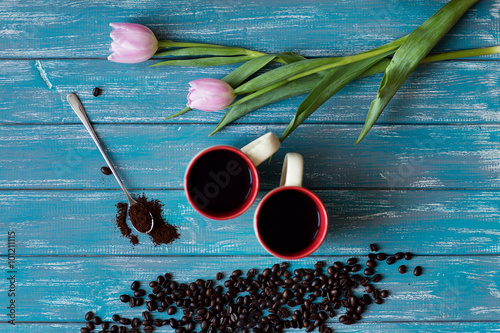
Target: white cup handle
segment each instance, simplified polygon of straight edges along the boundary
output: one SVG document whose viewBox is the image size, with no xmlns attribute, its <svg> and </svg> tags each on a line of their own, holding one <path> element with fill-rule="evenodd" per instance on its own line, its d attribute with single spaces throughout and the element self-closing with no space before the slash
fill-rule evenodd
<svg viewBox="0 0 500 333">
<path fill-rule="evenodd" d="M 280 186 L 297 186 L 302 187 L 303 169 L 303 158 L 301 154 L 295 153 L 288 153 L 285 157 L 283 164 L 282 173 L 280 181 Z"/>
<path fill-rule="evenodd" d="M 244 154 L 248 156 L 255 166 L 257 166 L 274 154 L 279 148 L 281 143 L 274 133 L 269 132 L 246 145 L 241 150 Z"/>
</svg>

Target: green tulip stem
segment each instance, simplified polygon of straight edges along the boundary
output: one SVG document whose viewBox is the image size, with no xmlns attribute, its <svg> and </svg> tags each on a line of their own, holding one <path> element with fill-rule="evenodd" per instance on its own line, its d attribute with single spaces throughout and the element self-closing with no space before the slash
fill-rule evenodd
<svg viewBox="0 0 500 333">
<path fill-rule="evenodd" d="M 158 41 L 158 49 L 175 48 L 192 48 L 196 47 L 215 48 L 226 48 L 226 46 L 214 44 L 197 43 L 177 42 L 166 40 L 162 41 Z M 256 57 L 260 57 L 268 54 L 261 52 L 242 48 L 241 49 L 245 51 L 245 54 L 251 56 Z"/>
<path fill-rule="evenodd" d="M 282 80 L 259 90 L 251 94 L 249 94 L 242 98 L 237 101 L 229 106 L 227 107 L 232 107 L 241 104 L 275 89 L 288 83 L 288 81 L 286 80 Z"/>
<path fill-rule="evenodd" d="M 421 61 L 421 63 L 425 63 L 449 60 L 461 58 L 481 56 L 495 54 L 500 53 L 500 46 L 492 46 L 494 47 L 481 48 L 456 51 L 438 54 L 428 56 Z"/>
</svg>

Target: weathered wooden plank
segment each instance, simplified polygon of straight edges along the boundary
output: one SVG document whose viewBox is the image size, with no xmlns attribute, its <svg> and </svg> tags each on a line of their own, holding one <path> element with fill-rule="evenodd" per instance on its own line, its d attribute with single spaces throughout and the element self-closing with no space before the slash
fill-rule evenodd
<svg viewBox="0 0 500 333">
<path fill-rule="evenodd" d="M 31 57 L 104 57 L 109 54 L 109 22 L 132 22 L 146 24 L 152 28 L 159 38 L 236 45 L 271 52 L 294 51 L 311 56 L 350 54 L 363 51 L 409 33 L 444 5 L 448 0 L 430 1 L 417 1 L 407 0 L 394 2 L 366 0 L 320 1 L 279 0 L 271 2 L 263 1 L 235 1 L 219 0 L 209 1 L 197 0 L 188 2 L 180 0 L 169 1 L 153 0 L 143 0 L 130 2 L 112 1 L 89 3 L 85 2 L 60 0 L 48 2 L 7 0 L 0 3 L 0 15 L 2 22 L 0 33 L 0 56 L 4 58 Z M 499 43 L 500 31 L 497 22 L 499 10 L 498 1 L 482 1 L 471 9 L 451 32 L 445 41 L 438 46 L 437 50 L 445 50 L 492 46 Z"/>
<path fill-rule="evenodd" d="M 464 331 L 470 333 L 500 332 L 500 322 L 460 322 L 404 322 L 400 323 L 384 322 L 371 322 L 367 320 L 362 320 L 364 321 L 348 327 L 337 322 L 328 323 L 328 326 L 332 328 L 337 332 L 366 333 L 366 332 L 381 333 L 412 333 L 419 332 L 426 333 L 430 332 L 441 333 L 455 333 L 460 331 Z M 0 331 L 7 333 L 42 332 L 60 333 L 78 332 L 84 323 L 24 323 L 19 323 L 14 326 L 0 323 Z M 171 333 L 176 330 L 164 326 L 157 330 L 158 332 Z M 290 332 L 294 332 L 298 330 L 290 330 Z"/>
<path fill-rule="evenodd" d="M 278 182 L 284 155 L 293 151 L 303 154 L 305 161 L 305 186 L 313 188 L 439 188 L 496 189 L 500 187 L 500 163 L 497 144 L 500 134 L 500 127 L 496 125 L 480 125 L 420 126 L 408 125 L 376 126 L 361 144 L 353 145 L 362 125 L 303 125 L 285 142 L 272 161 L 259 166 L 262 188 L 267 189 L 275 187 Z M 183 178 L 186 166 L 193 156 L 204 148 L 218 144 L 227 144 L 240 147 L 268 131 L 280 134 L 286 125 L 243 125 L 231 126 L 220 134 L 207 137 L 214 126 L 197 124 L 146 124 L 142 125 L 97 125 L 96 128 L 125 182 L 130 188 L 182 188 Z M 104 161 L 82 125 L 40 125 L 0 126 L 0 188 L 71 188 L 76 189 L 119 188 L 114 179 L 100 174 Z"/>
<path fill-rule="evenodd" d="M 0 90 L 4 91 L 0 98 L 0 123 L 71 123 L 77 120 L 65 99 L 66 93 L 78 92 L 93 122 L 103 123 L 197 122 L 217 124 L 225 112 L 190 111 L 181 117 L 166 121 L 165 117 L 174 113 L 185 106 L 188 82 L 203 77 L 221 78 L 235 66 L 225 66 L 214 68 L 148 68 L 151 63 L 132 65 L 118 64 L 103 60 L 68 60 L 16 61 L 0 61 L 0 71 L 5 75 L 0 81 Z M 500 61 L 451 61 L 432 64 L 425 64 L 418 68 L 398 93 L 380 119 L 378 123 L 500 123 Z M 311 116 L 308 121 L 312 123 L 364 123 L 370 102 L 374 98 L 381 79 L 381 74 L 353 82 Z M 242 118 L 241 123 L 287 123 L 291 120 L 304 95 L 264 107 Z M 103 88 L 103 94 L 97 98 L 90 95 L 94 86 Z"/>
<path fill-rule="evenodd" d="M 24 255 L 138 255 L 268 255 L 255 238 L 253 227 L 253 215 L 257 204 L 265 193 L 261 192 L 256 202 L 244 215 L 229 221 L 216 221 L 202 217 L 189 204 L 182 191 L 148 191 L 144 193 L 150 198 L 159 199 L 164 205 L 164 218 L 172 224 L 178 226 L 181 237 L 167 246 L 153 246 L 149 236 L 141 235 L 139 245 L 133 247 L 127 239 L 122 237 L 115 225 L 116 203 L 125 201 L 124 195 L 118 191 L 0 191 L 0 211 L 2 232 L 15 231 L 18 253 Z M 420 255 L 500 254 L 500 228 L 499 215 L 500 199 L 497 191 L 403 191 L 331 190 L 327 191 L 315 191 L 324 202 L 329 215 L 330 222 L 327 236 L 323 244 L 317 251 L 316 255 L 334 255 L 367 254 L 369 244 L 376 242 L 387 252 L 399 250 L 413 252 Z"/>
<path fill-rule="evenodd" d="M 206 258 L 181 256 L 135 257 L 18 257 L 16 264 L 16 317 L 18 321 L 67 322 L 80 322 L 87 311 L 92 310 L 105 319 L 116 313 L 128 316 L 139 316 L 145 307 L 131 309 L 119 301 L 119 295 L 125 293 L 130 294 L 130 283 L 135 280 L 142 281 L 147 292 L 151 290 L 146 284 L 160 274 L 170 271 L 178 282 L 191 282 L 198 278 L 214 279 L 216 272 L 221 271 L 227 274 L 238 268 L 245 271 L 252 268 L 262 269 L 280 261 L 272 258 L 256 257 L 223 256 Z M 376 285 L 382 289 L 388 289 L 391 294 L 382 305 L 370 305 L 363 315 L 364 320 L 371 322 L 470 321 L 498 321 L 500 310 L 500 256 L 465 256 L 461 257 L 416 257 L 410 261 L 402 260 L 410 268 L 420 265 L 425 270 L 421 276 L 415 277 L 411 273 L 399 274 L 395 265 L 380 264 L 376 270 L 383 275 L 383 280 Z M 337 260 L 345 261 L 348 257 L 316 257 L 293 262 L 290 268 L 312 267 L 316 260 L 322 260 L 330 264 Z M 8 288 L 5 283 L 0 285 L 1 296 L 5 297 Z M 155 317 L 166 318 L 166 313 Z"/>
</svg>

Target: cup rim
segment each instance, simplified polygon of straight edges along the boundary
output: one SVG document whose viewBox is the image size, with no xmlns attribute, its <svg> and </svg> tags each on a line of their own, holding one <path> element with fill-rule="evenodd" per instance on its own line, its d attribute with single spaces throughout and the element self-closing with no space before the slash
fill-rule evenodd
<svg viewBox="0 0 500 333">
<path fill-rule="evenodd" d="M 255 201 L 258 193 L 260 183 L 258 173 L 256 167 L 248 156 L 244 154 L 241 150 L 235 147 L 227 145 L 217 145 L 205 149 L 196 154 L 189 163 L 184 174 L 184 192 L 191 206 L 200 214 L 205 217 L 216 220 L 226 220 L 234 218 L 241 215 L 249 209 Z M 193 166 L 200 157 L 208 153 L 217 150 L 227 150 L 235 153 L 245 160 L 251 171 L 253 180 L 251 192 L 243 204 L 239 207 L 228 212 L 214 214 L 205 211 L 199 208 L 192 199 L 188 190 L 188 176 Z"/>
<path fill-rule="evenodd" d="M 274 189 L 265 195 L 259 203 L 254 215 L 254 231 L 259 242 L 264 249 L 274 256 L 282 259 L 291 260 L 304 258 L 315 252 L 321 245 L 326 237 L 328 226 L 328 215 L 325 207 L 323 203 L 315 193 L 308 189 L 300 186 L 281 186 Z M 320 214 L 320 229 L 317 236 L 311 244 L 306 249 L 293 254 L 288 254 L 286 255 L 278 253 L 269 248 L 262 240 L 258 228 L 257 218 L 264 202 L 270 197 L 277 193 L 286 190 L 294 190 L 302 192 L 311 198 L 316 205 Z"/>
</svg>

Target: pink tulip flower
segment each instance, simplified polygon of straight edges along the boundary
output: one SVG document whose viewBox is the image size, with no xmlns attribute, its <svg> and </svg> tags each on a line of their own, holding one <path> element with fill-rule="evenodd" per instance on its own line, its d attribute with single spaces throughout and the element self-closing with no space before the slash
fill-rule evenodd
<svg viewBox="0 0 500 333">
<path fill-rule="evenodd" d="M 158 49 L 158 41 L 151 30 L 145 26 L 139 24 L 125 23 L 110 23 L 110 26 L 116 30 L 111 31 L 110 36 L 113 41 L 110 48 L 113 53 L 109 55 L 108 60 L 120 63 L 137 63 L 145 61 L 151 58 L 155 54 Z"/>
<path fill-rule="evenodd" d="M 216 111 L 224 109 L 232 103 L 236 96 L 233 91 L 235 90 L 227 83 L 218 79 L 208 78 L 204 78 L 189 82 L 190 87 L 188 96 L 187 97 L 188 101 L 187 106 L 193 109 L 196 109 L 204 111 Z"/>
</svg>

